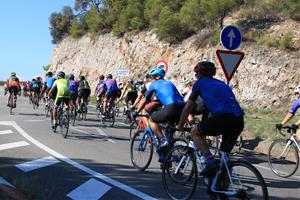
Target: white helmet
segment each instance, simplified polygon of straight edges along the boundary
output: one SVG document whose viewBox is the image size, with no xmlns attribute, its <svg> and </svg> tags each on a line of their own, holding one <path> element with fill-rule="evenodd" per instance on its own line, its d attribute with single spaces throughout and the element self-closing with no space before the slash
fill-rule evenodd
<svg viewBox="0 0 300 200">
<path fill-rule="evenodd" d="M 300 85 L 296 87 L 295 86 L 294 92 L 295 94 L 300 93 Z"/>
</svg>

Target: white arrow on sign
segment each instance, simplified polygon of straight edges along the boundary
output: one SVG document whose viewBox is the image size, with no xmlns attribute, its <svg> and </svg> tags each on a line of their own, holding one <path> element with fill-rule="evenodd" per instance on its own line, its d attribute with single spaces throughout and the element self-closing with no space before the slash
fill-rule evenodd
<svg viewBox="0 0 300 200">
<path fill-rule="evenodd" d="M 232 47 L 233 43 L 233 39 L 236 37 L 232 28 L 231 30 L 227 36 L 228 37 L 230 38 L 230 42 L 229 46 Z"/>
<path fill-rule="evenodd" d="M 218 50 L 216 51 L 217 57 L 224 72 L 226 78 L 228 82 L 230 81 L 232 77 L 239 65 L 244 56 L 244 53 L 242 52 L 237 52 L 221 50 Z"/>
</svg>

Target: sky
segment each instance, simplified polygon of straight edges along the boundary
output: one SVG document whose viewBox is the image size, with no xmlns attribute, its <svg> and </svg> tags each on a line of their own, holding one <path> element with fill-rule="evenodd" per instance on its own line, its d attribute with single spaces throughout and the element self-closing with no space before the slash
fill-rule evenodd
<svg viewBox="0 0 300 200">
<path fill-rule="evenodd" d="M 60 12 L 63 6 L 67 5 L 73 7 L 75 0 L 13 0 L 15 1 L 1 0 L 0 15 L 0 80 L 4 80 L 8 78 L 11 72 L 16 72 L 19 78 L 25 80 L 31 79 L 37 75 L 45 75 L 42 66 L 47 65 L 52 55 L 52 51 L 55 45 L 51 43 L 51 37 L 49 27 L 49 16 L 54 12 Z"/>
</svg>

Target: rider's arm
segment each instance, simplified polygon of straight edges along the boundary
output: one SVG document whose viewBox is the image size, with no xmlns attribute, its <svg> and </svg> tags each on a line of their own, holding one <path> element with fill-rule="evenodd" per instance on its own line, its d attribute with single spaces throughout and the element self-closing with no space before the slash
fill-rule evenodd
<svg viewBox="0 0 300 200">
<path fill-rule="evenodd" d="M 141 92 L 135 101 L 133 105 L 134 108 L 135 106 L 136 108 L 137 104 L 139 104 L 139 103 L 143 97 L 144 94 L 142 93 Z"/>
<path fill-rule="evenodd" d="M 184 125 L 188 116 L 190 113 L 193 107 L 194 102 L 192 100 L 188 100 L 185 105 L 185 106 L 182 111 L 180 118 L 180 120 L 178 124 L 178 128 L 181 129 Z"/>
<path fill-rule="evenodd" d="M 145 98 L 143 98 L 140 103 L 137 109 L 137 113 L 139 113 L 145 106 L 147 102 L 147 99 Z"/>
<path fill-rule="evenodd" d="M 125 93 L 127 89 L 128 84 L 126 84 L 122 91 L 121 95 L 119 99 L 121 100 L 125 94 Z"/>
<path fill-rule="evenodd" d="M 52 87 L 48 93 L 47 97 L 49 97 L 50 98 L 53 92 L 57 86 L 57 81 L 55 81 Z"/>
</svg>

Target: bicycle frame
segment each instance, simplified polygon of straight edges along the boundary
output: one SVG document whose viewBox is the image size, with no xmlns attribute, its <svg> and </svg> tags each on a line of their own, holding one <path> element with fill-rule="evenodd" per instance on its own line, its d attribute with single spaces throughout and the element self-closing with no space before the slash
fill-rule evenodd
<svg viewBox="0 0 300 200">
<path fill-rule="evenodd" d="M 281 155 L 280 156 L 280 157 L 284 157 L 287 156 L 282 154 L 289 152 L 286 150 L 289 150 L 289 148 L 291 148 L 292 143 L 294 143 L 300 153 L 300 148 L 295 138 L 297 136 L 294 134 L 292 134 L 290 138 L 287 140 L 289 140 L 286 145 Z"/>
<path fill-rule="evenodd" d="M 139 144 L 139 148 L 140 150 L 142 146 L 144 150 L 145 149 L 147 144 L 149 141 L 150 140 L 148 139 L 153 140 L 149 142 L 153 142 L 153 143 L 156 149 L 158 146 L 156 139 L 155 141 L 155 136 L 149 124 L 146 129 L 143 133 L 142 137 L 141 137 L 142 139 Z M 150 134 L 150 138 L 147 138 L 145 142 L 144 143 L 145 137 L 148 132 Z"/>
</svg>

